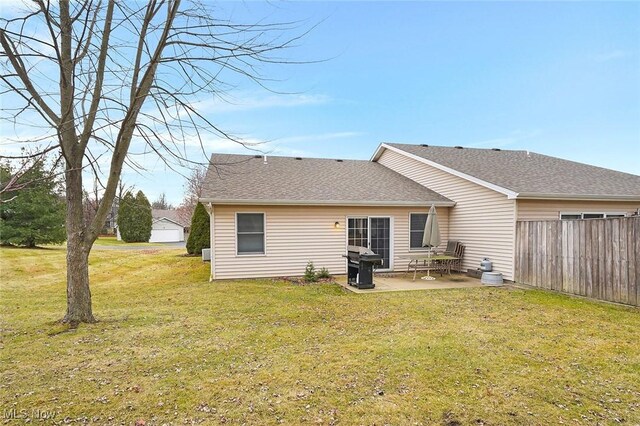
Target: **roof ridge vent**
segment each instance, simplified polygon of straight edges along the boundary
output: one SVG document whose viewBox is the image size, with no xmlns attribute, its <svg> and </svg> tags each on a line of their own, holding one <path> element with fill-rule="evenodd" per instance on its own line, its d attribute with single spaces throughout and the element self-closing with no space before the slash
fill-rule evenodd
<svg viewBox="0 0 640 426">
<path fill-rule="evenodd" d="M 501 149 L 499 148 L 492 148 L 492 151 L 501 151 Z"/>
<path fill-rule="evenodd" d="M 298 160 L 302 160 L 302 157 L 296 157 L 293 159 Z"/>
<path fill-rule="evenodd" d="M 420 144 L 420 146 L 425 147 L 429 147 L 429 145 L 427 144 Z"/>
<path fill-rule="evenodd" d="M 263 157 L 261 156 L 263 155 L 254 155 L 254 158 L 258 159 Z"/>
<path fill-rule="evenodd" d="M 465 149 L 461 146 L 454 146 L 455 149 Z"/>
<path fill-rule="evenodd" d="M 342 162 L 345 160 L 339 159 L 334 160 L 337 162 Z"/>
</svg>

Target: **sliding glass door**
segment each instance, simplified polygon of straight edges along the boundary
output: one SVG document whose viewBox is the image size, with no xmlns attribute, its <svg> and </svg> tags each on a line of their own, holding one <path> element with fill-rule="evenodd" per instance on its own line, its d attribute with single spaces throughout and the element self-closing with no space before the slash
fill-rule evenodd
<svg viewBox="0 0 640 426">
<path fill-rule="evenodd" d="M 391 261 L 392 257 L 391 248 L 391 217 L 352 217 L 348 218 L 347 237 L 347 244 L 369 248 L 375 253 L 381 255 L 383 260 L 383 265 L 378 270 L 387 270 L 391 269 Z"/>
</svg>

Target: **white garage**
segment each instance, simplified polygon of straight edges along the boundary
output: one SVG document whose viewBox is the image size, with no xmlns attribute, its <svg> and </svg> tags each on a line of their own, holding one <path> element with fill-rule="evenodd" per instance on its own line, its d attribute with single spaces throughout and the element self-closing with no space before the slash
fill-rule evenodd
<svg viewBox="0 0 640 426">
<path fill-rule="evenodd" d="M 164 210 L 154 209 L 152 212 L 153 221 L 151 234 L 149 242 L 158 242 L 180 242 L 185 241 L 185 235 L 186 227 L 181 222 L 180 216 L 178 214 L 175 210 Z M 117 239 L 121 240 L 120 230 L 116 228 L 117 232 Z"/>
<path fill-rule="evenodd" d="M 184 241 L 184 227 L 181 225 L 163 217 L 163 218 L 153 220 L 151 235 L 149 242 L 177 242 Z"/>
</svg>

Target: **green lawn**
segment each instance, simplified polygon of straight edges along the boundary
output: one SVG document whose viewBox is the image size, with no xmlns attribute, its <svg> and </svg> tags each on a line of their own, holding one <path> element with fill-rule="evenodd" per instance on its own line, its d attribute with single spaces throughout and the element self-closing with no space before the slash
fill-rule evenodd
<svg viewBox="0 0 640 426">
<path fill-rule="evenodd" d="M 124 241 L 118 241 L 115 236 L 101 236 L 95 241 L 95 245 L 104 246 L 128 246 L 126 245 L 135 246 L 150 246 L 157 245 L 157 243 L 148 243 L 144 242 L 136 243 L 128 243 Z"/>
<path fill-rule="evenodd" d="M 130 424 L 141 418 L 148 424 L 240 423 L 255 424 L 516 424 L 520 425 L 640 423 L 640 311 L 536 291 L 491 288 L 355 295 L 335 285 L 297 286 L 273 280 L 208 283 L 208 267 L 197 258 L 181 257 L 181 250 L 93 251 L 91 262 L 94 311 L 100 322 L 68 331 L 57 322 L 65 310 L 64 248 L 41 250 L 0 249 L 2 330 L 0 409 L 56 412 L 56 422 L 67 418 L 99 424 Z"/>
</svg>

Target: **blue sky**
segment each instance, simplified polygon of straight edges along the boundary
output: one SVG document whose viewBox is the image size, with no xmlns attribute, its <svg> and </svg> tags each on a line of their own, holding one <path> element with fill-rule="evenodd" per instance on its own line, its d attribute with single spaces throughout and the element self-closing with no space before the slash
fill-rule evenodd
<svg viewBox="0 0 640 426">
<path fill-rule="evenodd" d="M 404 2 L 329 2 L 271 3 L 222 3 L 223 13 L 245 21 L 265 16 L 276 21 L 303 19 L 303 26 L 323 21 L 286 56 L 291 60 L 327 60 L 318 63 L 264 68 L 265 74 L 278 80 L 270 87 L 291 95 L 279 95 L 261 90 L 254 85 L 240 84 L 232 94 L 232 103 L 205 100 L 207 116 L 220 126 L 251 141 L 270 141 L 259 148 L 273 154 L 368 159 L 381 141 L 490 148 L 523 149 L 633 173 L 640 174 L 640 2 L 570 2 L 560 3 L 538 2 Z M 124 179 L 146 192 L 151 200 L 164 190 L 173 203 L 182 199 L 182 176 L 165 170 L 157 160 L 146 159 L 151 171 L 140 176 L 128 170 Z M 243 152 L 231 143 L 212 139 L 206 144 L 208 152 Z"/>
</svg>

